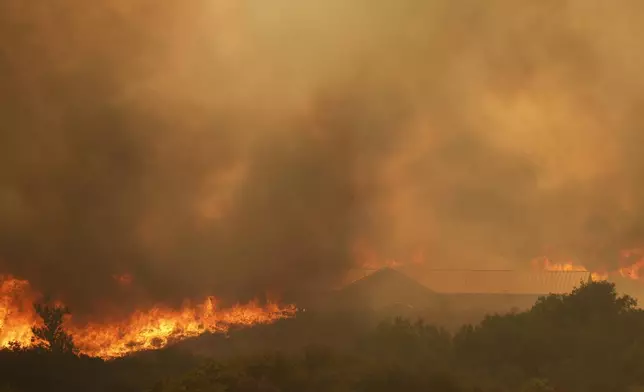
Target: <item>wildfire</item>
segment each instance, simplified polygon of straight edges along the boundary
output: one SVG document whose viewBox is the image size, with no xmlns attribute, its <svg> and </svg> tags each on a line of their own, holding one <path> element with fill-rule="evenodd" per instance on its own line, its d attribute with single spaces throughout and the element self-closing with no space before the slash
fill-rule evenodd
<svg viewBox="0 0 644 392">
<path fill-rule="evenodd" d="M 10 277 L 7 278 L 0 276 L 0 347 L 7 347 L 12 342 L 17 342 L 24 346 L 31 344 L 31 338 L 32 336 L 31 327 L 36 319 L 32 304 L 34 296 L 31 295 L 29 284 L 27 281 L 14 279 Z"/>
<path fill-rule="evenodd" d="M 402 262 L 398 260 L 389 258 L 381 258 L 376 251 L 368 245 L 366 241 L 356 241 L 353 246 L 352 251 L 356 267 L 367 270 L 375 270 L 383 268 L 397 268 L 411 266 L 420 266 L 425 264 L 426 255 L 423 249 L 421 248 L 416 249 L 406 261 Z"/>
<path fill-rule="evenodd" d="M 208 297 L 203 303 L 193 306 L 188 303 L 178 310 L 160 306 L 144 311 L 138 311 L 125 320 L 117 323 L 76 325 L 71 317 L 65 321 L 65 330 L 72 334 L 76 346 L 81 354 L 106 359 L 111 359 L 124 356 L 134 352 L 161 348 L 171 343 L 206 333 L 227 332 L 232 326 L 246 326 L 271 323 L 279 319 L 293 317 L 297 310 L 293 305 L 281 306 L 273 302 L 261 306 L 257 301 L 225 308 L 220 308 L 215 297 Z M 7 348 L 14 341 L 25 347 L 32 346 L 32 336 L 31 327 L 41 322 L 33 309 L 33 304 L 39 296 L 31 290 L 29 282 L 9 277 L 0 277 L 0 347 Z"/>
<path fill-rule="evenodd" d="M 536 259 L 532 264 L 547 271 L 586 271 L 591 272 L 591 280 L 596 281 L 607 280 L 610 274 L 618 274 L 622 277 L 634 280 L 639 280 L 641 276 L 640 271 L 644 266 L 644 249 L 637 248 L 622 251 L 620 255 L 620 263 L 623 266 L 609 273 L 605 272 L 590 271 L 584 266 L 571 262 L 559 263 L 555 263 L 546 258 Z"/>
<path fill-rule="evenodd" d="M 538 266 L 544 270 L 549 271 L 572 271 L 587 272 L 591 272 L 591 276 L 591 280 L 596 281 L 602 281 L 608 279 L 608 274 L 600 272 L 592 272 L 585 267 L 581 265 L 574 264 L 573 262 L 557 263 L 552 262 L 550 259 L 547 258 L 537 259 L 532 264 Z"/>
<path fill-rule="evenodd" d="M 623 250 L 621 254 L 622 264 L 626 264 L 626 266 L 619 269 L 620 276 L 636 280 L 637 280 L 641 277 L 639 272 L 642 267 L 644 267 L 644 249 L 631 249 L 627 250 Z"/>
<path fill-rule="evenodd" d="M 395 260 L 385 260 L 383 261 L 376 262 L 370 263 L 364 263 L 360 265 L 361 268 L 369 270 L 375 270 L 383 268 L 398 268 L 403 266 L 404 264 Z"/>
</svg>

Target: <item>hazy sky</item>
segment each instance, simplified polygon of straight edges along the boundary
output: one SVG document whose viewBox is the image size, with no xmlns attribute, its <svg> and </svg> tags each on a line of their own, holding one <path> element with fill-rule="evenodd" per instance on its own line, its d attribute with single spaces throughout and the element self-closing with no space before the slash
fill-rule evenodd
<svg viewBox="0 0 644 392">
<path fill-rule="evenodd" d="M 617 267 L 619 250 L 644 245 L 644 100 L 643 1 L 396 0 L 258 1 L 51 0 L 34 5 L 22 0 L 0 0 L 0 271 L 28 278 L 38 289 L 56 295 L 82 311 L 143 301 L 175 301 L 211 293 L 238 300 L 269 292 L 302 292 L 327 285 L 356 263 L 354 247 L 367 247 L 385 258 L 408 259 L 422 251 L 428 264 L 437 267 L 524 268 L 534 256 L 568 257 L 596 270 Z M 131 285 L 123 288 L 112 276 L 125 273 L 135 276 Z"/>
</svg>

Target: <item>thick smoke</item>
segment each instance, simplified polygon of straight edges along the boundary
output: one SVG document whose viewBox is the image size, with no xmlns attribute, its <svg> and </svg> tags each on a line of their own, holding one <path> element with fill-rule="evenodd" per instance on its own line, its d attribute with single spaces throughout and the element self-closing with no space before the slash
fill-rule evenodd
<svg viewBox="0 0 644 392">
<path fill-rule="evenodd" d="M 35 5 L 19 0 L 0 0 L 0 271 L 29 279 L 39 289 L 61 298 L 83 313 L 156 301 L 170 302 L 210 294 L 241 300 L 266 293 L 301 295 L 330 284 L 355 263 L 352 248 L 365 243 L 384 257 L 404 259 L 422 250 L 428 264 L 438 267 L 520 268 L 541 255 L 571 258 L 593 268 L 616 268 L 619 250 L 644 244 L 644 172 L 642 114 L 644 53 L 640 47 L 644 4 L 637 1 L 572 0 L 568 1 L 328 0 L 323 2 L 238 0 L 183 1 L 121 0 L 53 0 Z M 113 277 L 128 273 L 135 279 L 127 286 Z"/>
</svg>

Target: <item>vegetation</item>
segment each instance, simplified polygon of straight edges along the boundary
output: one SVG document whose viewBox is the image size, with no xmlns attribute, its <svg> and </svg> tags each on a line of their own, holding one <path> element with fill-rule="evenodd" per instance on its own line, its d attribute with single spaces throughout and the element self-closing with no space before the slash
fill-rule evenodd
<svg viewBox="0 0 644 392">
<path fill-rule="evenodd" d="M 43 307 L 39 313 L 44 319 L 44 330 L 38 330 L 37 336 L 49 343 L 46 350 L 7 350 L 0 355 L 0 390 L 21 392 L 62 390 L 66 391 L 231 392 L 269 391 L 274 392 L 320 392 L 324 391 L 351 392 L 408 391 L 449 392 L 618 392 L 641 391 L 644 384 L 644 315 L 631 297 L 618 295 L 613 284 L 606 282 L 584 283 L 567 295 L 551 295 L 541 298 L 528 311 L 488 316 L 478 324 L 464 326 L 455 333 L 418 321 L 396 318 L 383 321 L 375 328 L 342 319 L 324 323 L 319 318 L 310 324 L 291 320 L 253 331 L 277 346 L 272 349 L 254 344 L 251 333 L 240 332 L 225 341 L 245 341 L 246 351 L 225 349 L 227 355 L 207 358 L 189 354 L 188 346 L 180 346 L 110 362 L 74 355 L 72 340 L 59 329 L 59 321 L 65 312 L 60 309 Z M 305 327 L 307 338 L 294 345 L 294 329 Z M 335 343 L 342 329 L 347 332 L 340 345 Z"/>
<path fill-rule="evenodd" d="M 32 339 L 37 344 L 39 348 L 55 354 L 76 354 L 72 336 L 64 331 L 63 327 L 64 317 L 71 313 L 67 307 L 45 304 L 35 304 L 34 308 L 37 314 L 43 319 L 43 326 L 35 326 L 31 328 L 34 336 Z"/>
</svg>

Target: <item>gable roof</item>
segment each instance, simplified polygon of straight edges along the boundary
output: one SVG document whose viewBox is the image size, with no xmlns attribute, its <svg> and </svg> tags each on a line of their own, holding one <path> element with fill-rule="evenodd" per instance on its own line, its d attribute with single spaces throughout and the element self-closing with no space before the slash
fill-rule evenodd
<svg viewBox="0 0 644 392">
<path fill-rule="evenodd" d="M 346 272 L 338 288 L 341 289 L 351 284 L 372 274 L 380 270 L 381 269 L 369 268 L 365 268 L 361 269 L 352 269 Z"/>
<path fill-rule="evenodd" d="M 424 306 L 435 303 L 439 300 L 439 295 L 427 287 L 397 269 L 389 268 L 383 268 L 374 271 L 363 277 L 354 281 L 346 286 L 337 293 L 336 299 L 342 301 L 345 305 L 362 304 L 367 304 L 373 308 L 378 308 L 396 303 L 414 306 Z"/>
</svg>

